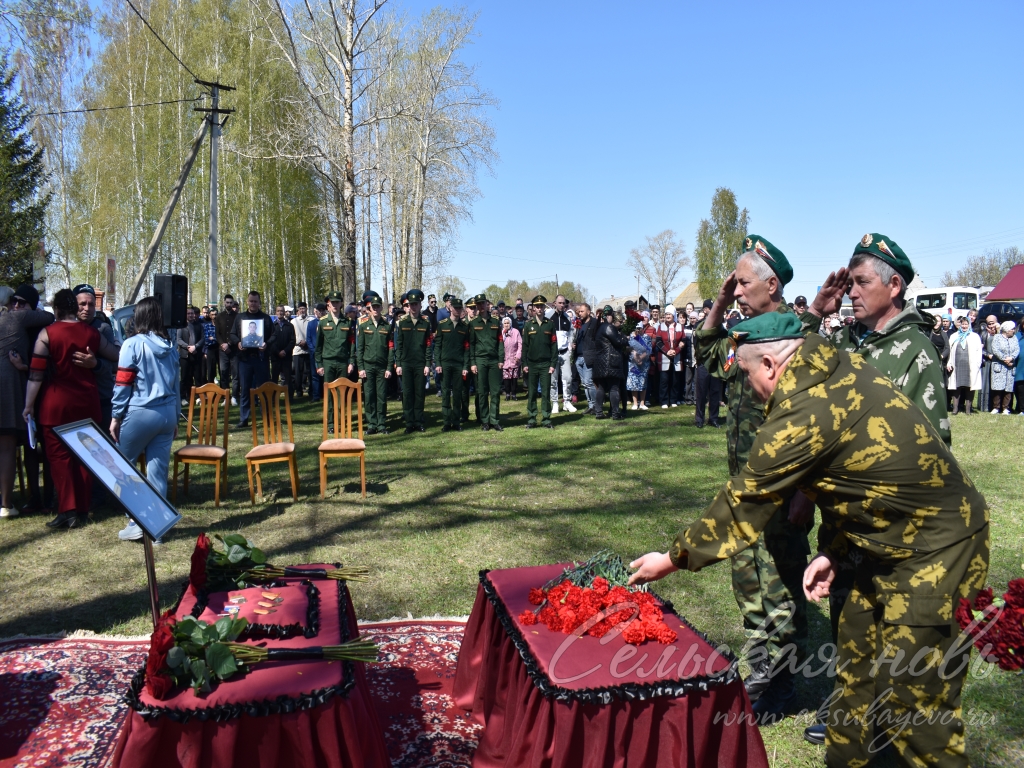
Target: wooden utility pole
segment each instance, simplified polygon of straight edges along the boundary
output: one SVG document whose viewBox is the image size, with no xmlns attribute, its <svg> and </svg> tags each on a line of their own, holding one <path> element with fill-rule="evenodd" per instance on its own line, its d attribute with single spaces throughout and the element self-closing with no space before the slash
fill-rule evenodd
<svg viewBox="0 0 1024 768">
<path fill-rule="evenodd" d="M 221 130 L 233 109 L 219 109 L 219 90 L 233 91 L 235 88 L 218 83 L 196 80 L 197 83 L 209 87 L 211 96 L 211 109 L 195 108 L 199 111 L 209 112 L 211 138 L 210 153 L 210 205 L 207 301 L 210 306 L 217 306 L 219 294 L 218 277 L 218 162 L 219 138 Z M 226 115 L 222 123 L 218 116 L 222 114 Z"/>
</svg>

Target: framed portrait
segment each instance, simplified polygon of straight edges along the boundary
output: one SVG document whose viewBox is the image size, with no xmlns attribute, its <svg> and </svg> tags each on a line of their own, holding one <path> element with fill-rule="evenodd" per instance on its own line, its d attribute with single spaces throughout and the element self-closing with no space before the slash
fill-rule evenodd
<svg viewBox="0 0 1024 768">
<path fill-rule="evenodd" d="M 259 349 L 264 343 L 264 324 L 262 320 L 241 320 L 241 331 L 242 335 L 241 342 L 242 347 L 246 349 Z"/>
<path fill-rule="evenodd" d="M 156 540 L 168 532 L 182 517 L 177 511 L 120 452 L 107 433 L 92 420 L 88 419 L 53 428 L 56 434 L 74 454 L 123 506 L 128 514 L 144 531 L 151 539 Z"/>
</svg>

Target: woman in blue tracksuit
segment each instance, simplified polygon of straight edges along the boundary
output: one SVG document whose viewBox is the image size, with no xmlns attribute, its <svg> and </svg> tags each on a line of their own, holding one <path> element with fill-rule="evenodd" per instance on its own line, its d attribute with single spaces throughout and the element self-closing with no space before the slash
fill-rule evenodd
<svg viewBox="0 0 1024 768">
<path fill-rule="evenodd" d="M 150 296 L 136 304 L 134 316 L 135 335 L 127 339 L 121 348 L 114 392 L 110 433 L 127 460 L 134 463 L 143 451 L 146 456 L 148 481 L 166 498 L 169 459 L 172 444 L 177 432 L 179 385 L 180 376 L 178 351 L 166 332 L 160 301 Z M 143 530 L 131 519 L 126 528 L 119 532 L 119 539 L 127 541 L 141 539 Z"/>
</svg>

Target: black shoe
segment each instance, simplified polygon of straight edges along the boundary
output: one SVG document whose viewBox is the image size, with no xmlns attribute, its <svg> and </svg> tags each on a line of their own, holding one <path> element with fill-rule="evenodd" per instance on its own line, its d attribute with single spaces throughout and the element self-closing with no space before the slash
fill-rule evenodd
<svg viewBox="0 0 1024 768">
<path fill-rule="evenodd" d="M 334 434 L 334 427 L 333 425 L 329 425 L 328 428 L 328 434 Z"/>
<path fill-rule="evenodd" d="M 82 514 L 80 515 L 72 515 L 65 526 L 69 529 L 84 528 L 88 521 L 88 514 Z"/>
<path fill-rule="evenodd" d="M 410 434 L 414 432 L 415 428 L 411 426 L 404 428 L 404 434 Z"/>
<path fill-rule="evenodd" d="M 825 724 L 815 723 L 804 729 L 803 736 L 806 741 L 815 745 L 825 745 L 826 728 Z"/>
<path fill-rule="evenodd" d="M 532 429 L 536 427 L 536 424 L 532 421 L 526 423 L 525 428 L 528 429 Z"/>
<path fill-rule="evenodd" d="M 496 431 L 501 432 L 503 431 L 503 427 L 499 424 L 493 424 L 495 425 L 491 425 L 491 428 Z"/>
<path fill-rule="evenodd" d="M 463 427 L 461 423 L 453 428 L 456 431 L 461 432 L 463 431 Z"/>
<path fill-rule="evenodd" d="M 548 421 L 542 424 L 543 427 L 549 429 L 553 429 L 553 425 L 552 422 Z"/>
<path fill-rule="evenodd" d="M 382 427 L 377 430 L 377 433 L 382 435 L 386 435 L 390 434 L 389 430 L 385 427 Z"/>
<path fill-rule="evenodd" d="M 695 423 L 695 426 L 699 429 L 703 429 L 705 426 L 706 425 L 702 422 L 698 422 L 700 423 Z"/>
<path fill-rule="evenodd" d="M 76 518 L 75 513 L 64 512 L 59 514 L 53 519 L 47 522 L 45 525 L 50 528 L 57 529 L 68 525 L 70 521 Z"/>
<path fill-rule="evenodd" d="M 364 432 L 365 435 L 372 435 L 377 433 L 377 432 L 376 428 L 372 427 L 368 427 Z"/>
<path fill-rule="evenodd" d="M 714 423 L 710 423 L 710 425 L 711 427 L 716 429 L 720 428 L 721 425 L 717 422 L 712 422 Z"/>
<path fill-rule="evenodd" d="M 420 425 L 416 428 L 416 430 L 422 433 L 426 431 L 424 425 Z"/>
<path fill-rule="evenodd" d="M 762 727 L 778 723 L 789 713 L 797 694 L 792 675 L 788 670 L 779 670 L 771 680 L 770 685 L 752 706 L 752 710 L 757 720 L 758 724 Z"/>
<path fill-rule="evenodd" d="M 768 657 L 767 650 L 762 644 L 751 650 L 764 656 L 751 666 L 751 673 L 743 682 L 749 698 L 752 703 L 756 702 L 770 686 L 772 681 L 771 672 L 771 661 Z"/>
<path fill-rule="evenodd" d="M 481 426 L 481 431 L 486 432 L 490 431 L 490 425 L 486 424 L 485 424 Z"/>
<path fill-rule="evenodd" d="M 611 417 L 612 420 L 619 421 L 624 420 L 624 415 L 620 413 L 616 413 L 618 414 L 613 414 Z"/>
<path fill-rule="evenodd" d="M 452 427 L 446 424 L 442 426 L 441 431 L 442 432 L 444 433 L 452 431 Z"/>
<path fill-rule="evenodd" d="M 609 417 L 604 414 L 605 413 L 600 413 L 600 412 L 595 415 L 595 419 L 598 420 L 603 420 L 609 418 Z"/>
<path fill-rule="evenodd" d="M 245 422 L 240 422 L 236 424 L 236 428 L 239 429 L 244 429 L 249 427 L 249 423 L 247 421 Z"/>
</svg>

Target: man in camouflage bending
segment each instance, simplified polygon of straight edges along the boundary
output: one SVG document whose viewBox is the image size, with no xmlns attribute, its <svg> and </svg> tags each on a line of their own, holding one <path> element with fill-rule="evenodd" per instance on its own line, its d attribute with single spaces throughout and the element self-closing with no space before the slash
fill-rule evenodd
<svg viewBox="0 0 1024 768">
<path fill-rule="evenodd" d="M 860 353 L 871 365 L 879 370 L 925 414 L 944 442 L 950 444 L 950 425 L 945 403 L 945 391 L 940 358 L 929 337 L 933 319 L 922 316 L 914 305 L 904 301 L 904 296 L 916 273 L 906 253 L 890 238 L 878 233 L 868 233 L 858 242 L 848 265 L 827 277 L 807 313 L 801 317 L 805 327 L 817 330 L 822 318 L 839 311 L 845 293 L 849 293 L 856 322 L 842 328 L 831 336 L 831 342 L 840 350 Z M 837 575 L 829 594 L 833 643 L 837 639 L 839 617 L 846 599 L 854 584 L 854 575 L 860 564 L 854 549 L 838 559 L 835 565 Z M 823 723 L 816 723 L 805 729 L 805 738 L 813 744 L 824 744 L 825 730 Z"/>
<path fill-rule="evenodd" d="M 744 682 L 760 723 L 771 724 L 789 709 L 797 693 L 783 651 L 804 655 L 808 638 L 807 607 L 800 584 L 810 551 L 807 539 L 814 506 L 800 493 L 771 517 L 761 537 L 732 560 L 733 591 L 742 614 L 747 640 L 746 656 L 752 672 Z M 770 313 L 795 317 L 782 298 L 783 286 L 793 278 L 793 271 L 784 253 L 762 236 L 751 234 L 744 241 L 745 252 L 740 256 L 734 272 L 726 279 L 702 327 L 694 332 L 697 359 L 712 375 L 730 384 L 726 422 L 730 476 L 736 476 L 746 463 L 756 431 L 764 420 L 763 406 L 754 395 L 746 375 L 732 360 L 733 349 L 724 326 L 725 313 L 735 301 L 748 318 Z"/>
<path fill-rule="evenodd" d="M 696 570 L 750 547 L 773 516 L 798 489 L 818 504 L 830 532 L 818 538 L 819 552 L 807 568 L 801 584 L 808 599 L 817 601 L 829 594 L 837 559 L 849 548 L 862 558 L 839 622 L 837 679 L 826 730 L 826 764 L 856 768 L 866 765 L 890 742 L 906 766 L 967 766 L 960 696 L 970 659 L 970 638 L 962 638 L 954 613 L 960 597 L 972 601 L 987 578 L 990 542 L 987 505 L 927 416 L 888 379 L 857 354 L 839 350 L 817 335 L 806 336 L 796 316 L 770 314 L 739 323 L 730 333 L 738 348 L 736 357 L 758 399 L 765 402 L 765 420 L 757 432 L 747 464 L 731 478 L 702 516 L 678 535 L 669 552 L 646 554 L 630 565 L 638 569 L 630 583 L 647 583 L 680 569 Z"/>
</svg>

